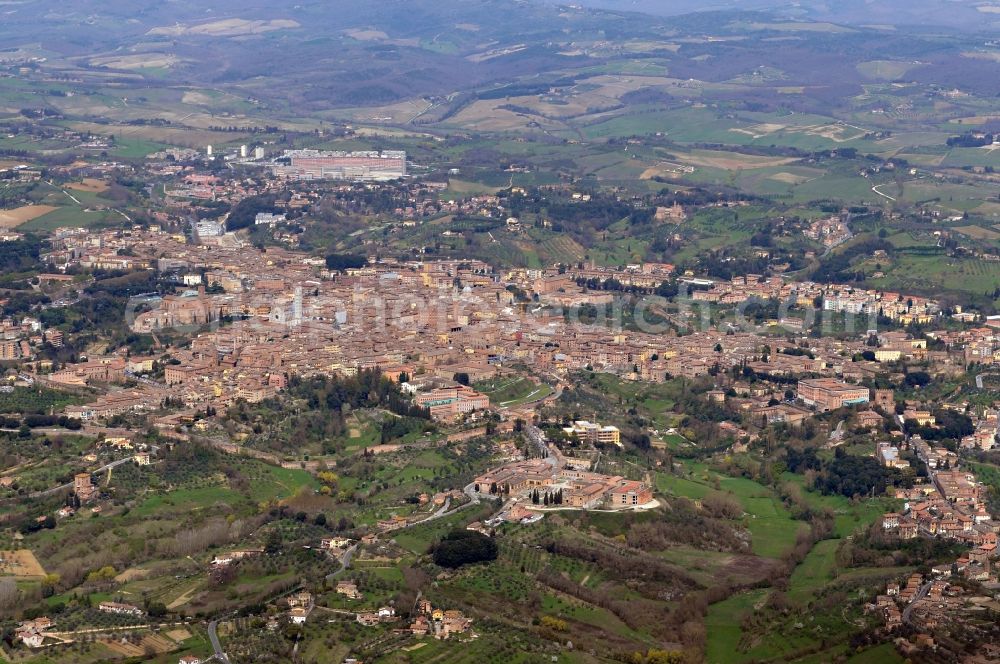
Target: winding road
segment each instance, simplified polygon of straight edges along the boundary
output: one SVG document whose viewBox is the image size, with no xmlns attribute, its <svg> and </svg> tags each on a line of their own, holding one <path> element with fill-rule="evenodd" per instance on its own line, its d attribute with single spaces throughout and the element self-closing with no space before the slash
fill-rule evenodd
<svg viewBox="0 0 1000 664">
<path fill-rule="evenodd" d="M 218 620 L 212 620 L 208 626 L 208 635 L 212 646 L 214 650 L 213 658 L 224 664 L 231 664 L 231 663 L 227 655 L 222 649 L 217 633 Z"/>
<path fill-rule="evenodd" d="M 874 185 L 871 189 L 874 193 L 891 201 L 895 202 L 897 199 L 884 193 L 879 191 L 879 187 L 887 185 Z"/>
</svg>

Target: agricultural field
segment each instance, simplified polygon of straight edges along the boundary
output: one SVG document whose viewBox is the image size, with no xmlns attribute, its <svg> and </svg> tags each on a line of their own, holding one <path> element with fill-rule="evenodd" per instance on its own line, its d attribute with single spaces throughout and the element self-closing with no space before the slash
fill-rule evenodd
<svg viewBox="0 0 1000 664">
<path fill-rule="evenodd" d="M 75 205 L 55 208 L 20 225 L 19 229 L 23 231 L 49 231 L 64 227 L 82 227 L 80 228 L 107 226 L 119 223 L 123 220 L 120 214 L 110 210 L 102 210 L 84 209 Z"/>
<path fill-rule="evenodd" d="M 60 409 L 68 405 L 80 403 L 83 397 L 82 395 L 43 387 L 24 387 L 18 386 L 7 392 L 0 392 L 0 412 L 9 413 L 47 413 L 52 409 Z"/>
<path fill-rule="evenodd" d="M 0 228 L 11 229 L 20 227 L 35 219 L 45 216 L 59 208 L 49 205 L 30 205 L 14 209 L 6 210 L 0 210 Z"/>
<path fill-rule="evenodd" d="M 178 488 L 148 497 L 132 511 L 141 517 L 172 512 L 191 513 L 220 506 L 237 507 L 246 500 L 255 503 L 286 500 L 294 496 L 305 487 L 310 489 L 316 486 L 315 478 L 307 471 L 281 468 L 258 462 L 247 460 L 241 464 L 243 470 L 252 481 L 245 494 L 234 493 L 231 486 L 221 477 L 209 477 Z"/>
<path fill-rule="evenodd" d="M 38 561 L 32 551 L 27 549 L 13 550 L 0 551 L 0 576 L 13 576 L 19 579 L 30 580 L 39 580 L 47 574 L 44 569 Z"/>
<path fill-rule="evenodd" d="M 107 190 L 109 185 L 106 181 L 93 178 L 86 178 L 78 182 L 73 182 L 66 185 L 66 188 L 76 191 L 92 193 L 101 193 Z"/>
<path fill-rule="evenodd" d="M 994 262 L 977 259 L 953 259 L 943 255 L 911 254 L 903 254 L 895 258 L 886 270 L 884 278 L 872 278 L 868 280 L 874 287 L 910 292 L 935 292 L 948 291 L 968 293 L 977 296 L 992 294 L 1000 278 L 1000 265 Z"/>
<path fill-rule="evenodd" d="M 239 144 L 240 140 L 246 141 L 246 135 L 237 133 L 215 131 L 186 127 L 114 125 L 104 125 L 93 123 L 80 122 L 70 124 L 71 128 L 77 131 L 86 132 L 115 138 L 115 153 L 124 158 L 141 158 L 168 145 L 198 149 L 210 144 L 221 147 L 230 144 Z"/>
<path fill-rule="evenodd" d="M 900 78 L 913 68 L 914 64 L 906 62 L 886 60 L 874 60 L 857 64 L 858 71 L 868 78 L 873 80 L 882 81 L 890 81 Z"/>
</svg>

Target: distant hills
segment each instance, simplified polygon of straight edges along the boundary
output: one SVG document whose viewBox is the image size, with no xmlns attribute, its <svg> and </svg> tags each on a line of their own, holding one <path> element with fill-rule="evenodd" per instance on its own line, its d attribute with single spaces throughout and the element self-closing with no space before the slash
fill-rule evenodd
<svg viewBox="0 0 1000 664">
<path fill-rule="evenodd" d="M 886 72 L 905 72 L 909 80 L 946 86 L 975 87 L 991 95 L 1000 92 L 994 51 L 977 38 L 940 36 L 946 24 L 985 29 L 1000 18 L 985 1 L 909 0 L 806 0 L 794 4 L 776 0 L 669 0 L 576 0 L 586 6 L 543 0 L 380 0 L 373 2 L 329 2 L 325 0 L 215 0 L 211 2 L 142 0 L 29 0 L 4 3 L 0 32 L 0 62 L 44 57 L 46 73 L 95 84 L 210 87 L 269 102 L 270 109 L 317 115 L 331 109 L 372 108 L 374 115 L 394 115 L 376 110 L 410 99 L 434 105 L 420 114 L 424 124 L 446 120 L 476 99 L 545 93 L 601 71 L 658 71 L 681 80 L 695 79 L 721 85 L 706 92 L 707 101 L 732 94 L 722 84 L 740 84 L 739 96 L 754 108 L 767 109 L 775 104 L 774 85 L 808 99 L 790 108 L 808 113 L 860 92 L 872 62 L 891 62 L 877 71 L 877 80 L 891 81 Z M 620 102 L 614 101 L 579 109 L 583 115 Z M 888 24 L 920 24 L 920 29 L 894 28 Z"/>
<path fill-rule="evenodd" d="M 944 27 L 986 32 L 1000 27 L 1000 3 L 983 0 L 717 0 L 573 0 L 578 5 L 621 11 L 638 12 L 662 16 L 674 16 L 703 11 L 772 11 L 788 17 L 816 21 L 828 21 L 849 25 L 918 26 L 931 30 Z"/>
</svg>

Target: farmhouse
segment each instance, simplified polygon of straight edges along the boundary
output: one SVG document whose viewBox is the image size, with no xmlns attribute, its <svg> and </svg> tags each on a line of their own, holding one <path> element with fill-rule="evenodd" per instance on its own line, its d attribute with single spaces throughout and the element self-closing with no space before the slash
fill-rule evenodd
<svg viewBox="0 0 1000 664">
<path fill-rule="evenodd" d="M 359 590 L 355 582 L 351 581 L 338 581 L 336 588 L 336 593 L 343 595 L 350 599 L 361 599 L 363 596 Z"/>
<path fill-rule="evenodd" d="M 103 612 L 121 615 L 127 615 L 139 617 L 144 616 L 144 611 L 138 607 L 130 604 L 107 601 L 99 603 L 98 609 Z"/>
</svg>

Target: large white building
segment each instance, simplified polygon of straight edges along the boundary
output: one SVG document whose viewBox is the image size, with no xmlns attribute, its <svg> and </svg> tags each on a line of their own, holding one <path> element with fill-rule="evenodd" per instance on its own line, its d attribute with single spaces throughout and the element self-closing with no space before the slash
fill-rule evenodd
<svg viewBox="0 0 1000 664">
<path fill-rule="evenodd" d="M 406 153 L 402 151 L 337 152 L 313 150 L 291 150 L 286 152 L 274 162 L 273 171 L 276 176 L 292 179 L 315 180 L 327 179 L 365 181 L 387 181 L 406 177 Z"/>
<path fill-rule="evenodd" d="M 564 427 L 563 431 L 568 435 L 576 435 L 579 439 L 594 443 L 621 445 L 619 428 L 609 425 L 602 425 L 583 420 L 573 421 L 573 425 L 569 427 Z"/>
<path fill-rule="evenodd" d="M 208 220 L 199 220 L 195 227 L 196 232 L 199 238 L 212 237 L 217 237 L 223 235 L 225 231 L 225 228 L 223 224 L 216 221 Z"/>
</svg>

